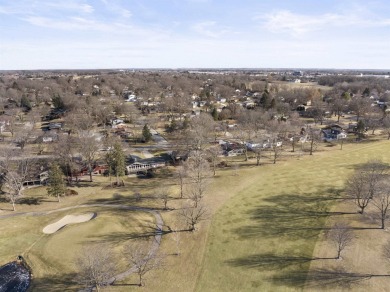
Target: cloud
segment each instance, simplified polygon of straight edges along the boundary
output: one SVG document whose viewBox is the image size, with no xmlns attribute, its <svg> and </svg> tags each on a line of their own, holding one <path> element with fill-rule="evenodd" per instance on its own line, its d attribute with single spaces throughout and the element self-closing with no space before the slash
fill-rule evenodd
<svg viewBox="0 0 390 292">
<path fill-rule="evenodd" d="M 95 11 L 94 7 L 88 4 L 81 0 L 73 0 L 61 1 L 45 0 L 39 1 L 39 5 L 37 5 L 36 1 L 27 0 L 21 1 L 4 1 L 0 8 L 0 13 L 3 14 L 30 15 L 38 15 L 40 16 L 52 14 L 54 12 L 59 12 L 63 13 L 70 12 L 75 13 L 90 14 Z"/>
<path fill-rule="evenodd" d="M 131 11 L 125 8 L 117 1 L 111 0 L 110 1 L 106 0 L 101 0 L 102 2 L 108 10 L 112 12 L 121 17 L 126 18 L 130 18 L 132 15 Z"/>
<path fill-rule="evenodd" d="M 306 33 L 312 31 L 320 29 L 326 25 L 332 23 L 339 20 L 340 16 L 336 15 L 328 14 L 318 17 L 303 15 L 295 14 L 289 11 L 278 11 L 265 16 L 264 17 L 264 27 L 268 30 L 275 33 L 284 33 L 284 32 L 292 34 L 294 36 L 298 36 Z"/>
<path fill-rule="evenodd" d="M 29 16 L 21 19 L 33 25 L 41 27 L 53 29 L 68 30 L 86 30 L 105 31 L 109 31 L 114 29 L 113 25 L 110 25 L 92 20 L 80 17 L 71 17 L 66 19 L 60 20 L 52 18 L 37 16 Z"/>
<path fill-rule="evenodd" d="M 273 33 L 288 33 L 295 37 L 299 37 L 304 35 L 307 33 L 315 31 L 325 30 L 329 28 L 353 26 L 355 27 L 369 27 L 390 26 L 390 19 L 375 17 L 377 18 L 367 18 L 359 13 L 352 11 L 348 14 L 338 13 L 328 13 L 320 15 L 311 15 L 299 14 L 286 10 L 280 10 L 268 14 L 255 17 L 254 19 L 260 19 L 264 28 Z"/>
<path fill-rule="evenodd" d="M 218 26 L 216 21 L 201 21 L 191 26 L 191 29 L 197 33 L 203 36 L 205 36 L 211 38 L 217 38 L 223 35 L 229 33 L 233 33 L 227 28 Z"/>
<path fill-rule="evenodd" d="M 90 5 L 85 3 L 81 3 L 77 1 L 64 1 L 60 2 L 50 2 L 46 4 L 46 6 L 52 8 L 57 9 L 62 11 L 65 10 L 75 11 L 89 14 L 94 12 L 94 8 Z"/>
</svg>

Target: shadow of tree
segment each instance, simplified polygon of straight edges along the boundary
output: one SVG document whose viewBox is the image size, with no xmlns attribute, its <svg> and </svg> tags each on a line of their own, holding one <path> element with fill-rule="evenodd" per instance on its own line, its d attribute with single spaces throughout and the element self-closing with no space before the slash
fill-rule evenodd
<svg viewBox="0 0 390 292">
<path fill-rule="evenodd" d="M 40 205 L 41 199 L 40 197 L 23 197 L 25 198 L 20 198 L 17 202 L 18 204 L 23 205 Z"/>
<path fill-rule="evenodd" d="M 126 232 L 115 232 L 108 234 L 100 236 L 91 236 L 90 239 L 91 242 L 103 242 L 107 243 L 108 242 L 112 243 L 117 244 L 133 239 L 145 239 L 152 238 L 159 234 L 163 236 L 173 232 L 172 230 L 161 230 L 156 225 L 146 224 L 142 225 L 144 226 L 140 226 L 143 231 L 131 232 L 132 233 Z"/>
<path fill-rule="evenodd" d="M 311 270 L 309 274 L 305 271 L 291 271 L 287 273 L 280 274 L 269 279 L 274 284 L 284 286 L 294 287 L 298 287 L 302 288 L 305 286 L 310 288 L 323 287 L 325 286 L 329 288 L 333 287 L 344 288 L 351 288 L 352 284 L 357 284 L 362 281 L 367 280 L 373 277 L 384 276 L 389 276 L 387 275 L 380 275 L 364 274 L 349 272 L 342 268 L 336 268 L 332 269 L 319 269 Z"/>
<path fill-rule="evenodd" d="M 30 286 L 29 291 L 49 291 L 54 292 L 73 291 L 77 291 L 82 288 L 76 281 L 77 273 L 70 273 L 68 274 L 56 275 L 52 275 L 44 277 L 35 277 L 33 278 Z"/>
<path fill-rule="evenodd" d="M 248 211 L 248 213 L 254 224 L 235 229 L 234 232 L 243 238 L 250 238 L 259 236 L 264 237 L 271 237 L 283 235 L 288 236 L 291 240 L 310 237 L 317 236 L 320 231 L 324 230 L 323 223 L 327 216 L 340 216 L 356 213 L 338 212 L 332 212 L 328 211 L 330 202 L 336 200 L 341 200 L 340 195 L 340 190 L 334 189 L 324 190 L 323 194 L 282 194 L 269 197 L 264 199 L 262 204 Z"/>
<path fill-rule="evenodd" d="M 234 259 L 227 261 L 228 264 L 235 267 L 241 267 L 254 268 L 262 270 L 280 270 L 292 266 L 305 264 L 314 260 L 334 259 L 336 258 L 314 258 L 302 256 L 295 256 L 290 254 L 288 255 L 277 255 L 270 253 L 260 254 L 252 255 L 245 257 Z"/>
</svg>

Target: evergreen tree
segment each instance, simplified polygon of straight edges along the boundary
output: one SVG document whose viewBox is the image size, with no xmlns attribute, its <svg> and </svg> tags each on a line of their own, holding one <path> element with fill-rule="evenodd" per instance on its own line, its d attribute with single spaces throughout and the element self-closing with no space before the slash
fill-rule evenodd
<svg viewBox="0 0 390 292">
<path fill-rule="evenodd" d="M 362 94 L 364 97 L 368 97 L 370 94 L 370 89 L 367 87 L 366 87 L 363 92 Z"/>
<path fill-rule="evenodd" d="M 51 167 L 49 173 L 49 185 L 47 188 L 47 192 L 49 196 L 52 196 L 57 197 L 59 203 L 60 201 L 60 196 L 64 194 L 66 190 L 63 178 L 63 174 L 58 164 L 54 163 Z"/>
<path fill-rule="evenodd" d="M 361 120 L 360 120 L 357 122 L 356 131 L 359 137 L 362 137 L 365 130 L 365 123 Z"/>
<path fill-rule="evenodd" d="M 341 96 L 343 99 L 349 101 L 351 98 L 351 96 L 349 92 L 344 92 Z"/>
<path fill-rule="evenodd" d="M 30 111 L 32 107 L 30 102 L 28 98 L 24 95 L 22 95 L 20 106 L 25 108 L 25 109 L 29 111 L 29 109 Z"/>
<path fill-rule="evenodd" d="M 268 109 L 270 104 L 270 99 L 269 92 L 266 90 L 265 90 L 262 95 L 260 101 L 260 103 L 264 109 Z"/>
<path fill-rule="evenodd" d="M 214 107 L 211 113 L 212 116 L 215 122 L 216 121 L 218 120 L 218 112 L 216 108 Z"/>
<path fill-rule="evenodd" d="M 52 100 L 53 106 L 57 109 L 64 109 L 65 107 L 64 103 L 60 95 L 59 94 L 52 96 Z"/>
<path fill-rule="evenodd" d="M 122 148 L 121 144 L 118 142 L 116 143 L 115 143 L 112 150 L 107 153 L 107 161 L 109 165 L 110 170 L 109 171 L 114 173 L 116 177 L 117 181 L 117 186 L 119 186 L 120 182 L 120 178 L 124 176 L 125 174 L 125 167 L 126 169 L 125 162 L 125 155 Z M 123 181 L 122 179 L 122 183 L 123 185 Z"/>
<path fill-rule="evenodd" d="M 146 142 L 148 142 L 152 139 L 152 135 L 147 124 L 145 124 L 142 131 L 143 140 Z"/>
</svg>

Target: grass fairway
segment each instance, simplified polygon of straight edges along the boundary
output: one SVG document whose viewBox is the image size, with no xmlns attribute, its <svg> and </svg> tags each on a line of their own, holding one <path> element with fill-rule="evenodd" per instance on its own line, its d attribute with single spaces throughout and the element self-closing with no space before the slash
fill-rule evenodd
<svg viewBox="0 0 390 292">
<path fill-rule="evenodd" d="M 154 217 L 149 213 L 107 208 L 91 207 L 58 212 L 49 215 L 37 216 L 24 216 L 2 219 L 0 244 L 0 262 L 4 263 L 15 259 L 17 255 L 22 253 L 34 272 L 31 291 L 76 291 L 80 286 L 72 284 L 77 270 L 75 262 L 83 247 L 96 243 L 105 243 L 109 249 L 113 250 L 117 255 L 121 254 L 123 246 L 133 238 L 145 233 L 147 227 L 154 224 Z M 65 215 L 86 213 L 84 212 L 97 212 L 97 217 L 87 222 L 67 226 L 55 233 L 47 235 L 42 232 L 43 227 L 60 219 Z M 118 272 L 122 272 L 129 268 L 119 255 L 117 264 Z"/>
<path fill-rule="evenodd" d="M 196 291 L 302 291 L 305 279 L 302 275 L 308 271 L 316 242 L 323 228 L 331 207 L 339 201 L 346 177 L 353 171 L 356 165 L 375 158 L 389 162 L 390 141 L 382 141 L 368 144 L 351 144 L 340 150 L 325 151 L 299 160 L 293 159 L 274 165 L 266 165 L 259 168 L 241 169 L 240 175 L 246 183 L 246 187 L 229 200 L 213 217 L 201 271 L 196 286 Z M 300 279 L 294 279 L 294 275 L 300 275 Z"/>
</svg>

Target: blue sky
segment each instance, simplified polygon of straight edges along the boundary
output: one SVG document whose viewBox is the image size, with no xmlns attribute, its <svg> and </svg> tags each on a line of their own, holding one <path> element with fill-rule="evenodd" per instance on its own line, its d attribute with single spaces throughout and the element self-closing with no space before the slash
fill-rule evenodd
<svg viewBox="0 0 390 292">
<path fill-rule="evenodd" d="M 0 0 L 0 69 L 40 69 L 125 68 L 243 68 L 329 68 L 390 69 L 390 4 L 387 0 L 241 0 L 67 0 Z"/>
</svg>

